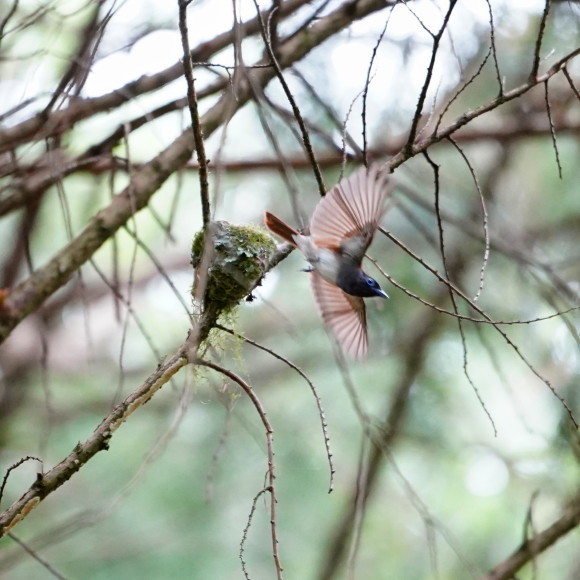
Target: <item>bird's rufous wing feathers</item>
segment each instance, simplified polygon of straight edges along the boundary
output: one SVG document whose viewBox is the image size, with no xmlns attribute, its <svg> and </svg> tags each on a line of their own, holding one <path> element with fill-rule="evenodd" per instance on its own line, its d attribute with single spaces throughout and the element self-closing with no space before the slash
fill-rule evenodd
<svg viewBox="0 0 580 580">
<path fill-rule="evenodd" d="M 310 273 L 311 279 L 311 284 L 316 304 L 324 323 L 334 336 L 344 352 L 356 359 L 363 359 L 366 355 L 368 343 L 366 325 L 366 317 L 364 301 L 360 297 L 348 295 L 338 287 L 326 281 L 314 271 Z"/>
<path fill-rule="evenodd" d="M 319 246 L 339 248 L 345 239 L 357 235 L 362 235 L 369 239 L 363 239 L 364 252 L 372 240 L 373 235 L 385 212 L 385 200 L 390 191 L 387 181 L 388 176 L 384 171 L 381 175 L 376 164 L 367 169 L 363 167 L 338 183 L 321 199 L 314 211 L 310 224 L 310 233 L 314 242 Z"/>
</svg>

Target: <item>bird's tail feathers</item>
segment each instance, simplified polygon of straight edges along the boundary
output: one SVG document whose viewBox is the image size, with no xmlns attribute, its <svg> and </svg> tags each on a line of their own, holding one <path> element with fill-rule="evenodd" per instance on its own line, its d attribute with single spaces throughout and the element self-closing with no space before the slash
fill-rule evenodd
<svg viewBox="0 0 580 580">
<path fill-rule="evenodd" d="M 296 247 L 296 243 L 294 237 L 295 236 L 299 235 L 299 232 L 269 212 L 265 212 L 265 223 L 269 230 L 286 241 L 287 242 Z"/>
</svg>

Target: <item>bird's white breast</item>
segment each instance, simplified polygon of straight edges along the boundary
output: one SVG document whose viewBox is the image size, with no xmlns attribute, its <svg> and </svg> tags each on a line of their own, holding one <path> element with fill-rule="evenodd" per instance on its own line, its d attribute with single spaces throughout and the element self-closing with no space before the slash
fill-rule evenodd
<svg viewBox="0 0 580 580">
<path fill-rule="evenodd" d="M 340 265 L 340 256 L 333 249 L 316 246 L 309 236 L 298 235 L 294 237 L 297 246 L 304 255 L 306 259 L 319 274 L 328 282 L 336 285 L 337 277 Z"/>
</svg>

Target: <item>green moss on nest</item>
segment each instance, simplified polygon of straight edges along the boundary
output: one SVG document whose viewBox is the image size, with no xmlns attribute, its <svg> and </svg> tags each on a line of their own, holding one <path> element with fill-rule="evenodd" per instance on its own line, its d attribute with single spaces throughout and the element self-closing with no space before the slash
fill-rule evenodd
<svg viewBox="0 0 580 580">
<path fill-rule="evenodd" d="M 221 221 L 210 224 L 211 239 L 207 285 L 204 300 L 204 309 L 211 308 L 218 314 L 235 306 L 249 293 L 256 283 L 264 274 L 269 260 L 276 248 L 275 242 L 263 229 L 251 226 L 235 226 L 227 222 Z M 192 246 L 192 263 L 196 270 L 196 285 L 198 282 L 197 268 L 200 264 L 204 248 L 204 231 L 199 231 L 194 238 Z"/>
</svg>

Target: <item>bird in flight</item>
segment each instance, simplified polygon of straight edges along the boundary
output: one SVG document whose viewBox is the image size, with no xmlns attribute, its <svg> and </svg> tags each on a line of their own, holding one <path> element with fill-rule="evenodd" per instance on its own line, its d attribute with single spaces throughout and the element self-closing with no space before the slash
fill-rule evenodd
<svg viewBox="0 0 580 580">
<path fill-rule="evenodd" d="M 363 167 L 338 183 L 320 200 L 313 213 L 307 234 L 299 232 L 269 212 L 265 212 L 265 224 L 275 234 L 301 251 L 310 265 L 308 271 L 317 308 L 324 322 L 344 352 L 356 359 L 364 359 L 368 348 L 366 312 L 363 297 L 376 297 L 389 298 L 377 282 L 362 270 L 362 260 L 385 213 L 385 201 L 392 188 L 385 173 L 380 173 L 375 164 L 369 168 Z"/>
</svg>

